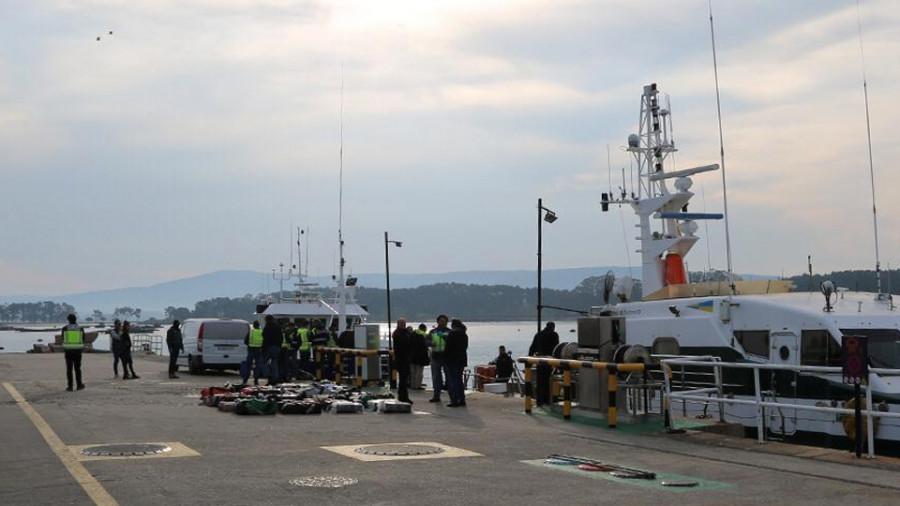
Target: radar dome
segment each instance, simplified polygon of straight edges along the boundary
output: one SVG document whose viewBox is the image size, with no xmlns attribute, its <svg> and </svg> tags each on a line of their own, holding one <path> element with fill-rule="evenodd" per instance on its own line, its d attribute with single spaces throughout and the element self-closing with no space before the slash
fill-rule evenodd
<svg viewBox="0 0 900 506">
<path fill-rule="evenodd" d="M 640 137 L 636 134 L 630 134 L 628 137 L 628 146 L 631 148 L 635 148 L 639 147 L 640 143 Z"/>
</svg>

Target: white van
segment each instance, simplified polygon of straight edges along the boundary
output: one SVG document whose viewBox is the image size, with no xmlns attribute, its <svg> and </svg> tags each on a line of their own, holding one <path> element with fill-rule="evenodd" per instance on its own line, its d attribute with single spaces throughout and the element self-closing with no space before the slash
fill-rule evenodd
<svg viewBox="0 0 900 506">
<path fill-rule="evenodd" d="M 239 370 L 240 363 L 245 360 L 247 352 L 244 342 L 250 331 L 250 324 L 243 320 L 204 318 L 193 318 L 185 320 L 182 324 L 184 351 L 179 357 L 177 362 L 179 366 L 187 366 L 190 373 L 197 374 L 207 369 L 224 370 Z"/>
</svg>

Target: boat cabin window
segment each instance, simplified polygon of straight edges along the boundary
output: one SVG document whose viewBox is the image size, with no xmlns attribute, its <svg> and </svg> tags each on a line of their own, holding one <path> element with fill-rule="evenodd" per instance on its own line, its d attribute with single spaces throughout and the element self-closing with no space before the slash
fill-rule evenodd
<svg viewBox="0 0 900 506">
<path fill-rule="evenodd" d="M 900 330 L 894 329 L 840 329 L 844 335 L 864 336 L 868 338 L 868 351 L 872 367 L 881 368 L 895 368 L 900 369 Z"/>
<path fill-rule="evenodd" d="M 761 331 L 749 330 L 737 330 L 733 332 L 736 339 L 747 353 L 762 357 L 769 357 L 769 332 L 765 330 Z"/>
<path fill-rule="evenodd" d="M 842 356 L 840 346 L 827 330 L 801 330 L 801 365 L 814 366 L 821 366 L 840 367 L 842 362 Z"/>
</svg>

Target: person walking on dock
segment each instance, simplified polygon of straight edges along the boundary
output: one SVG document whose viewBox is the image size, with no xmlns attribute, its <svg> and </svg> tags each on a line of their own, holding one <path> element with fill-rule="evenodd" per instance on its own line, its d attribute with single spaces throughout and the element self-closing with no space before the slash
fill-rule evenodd
<svg viewBox="0 0 900 506">
<path fill-rule="evenodd" d="M 428 347 L 427 342 L 427 326 L 422 322 L 415 331 L 409 326 L 410 334 L 410 388 L 414 390 L 422 390 L 424 366 L 429 365 Z"/>
<path fill-rule="evenodd" d="M 283 335 L 279 359 L 279 374 L 280 372 L 279 383 L 289 381 L 294 377 L 294 370 L 297 360 L 297 349 L 294 344 L 296 329 L 293 322 L 289 321 L 283 327 Z"/>
<path fill-rule="evenodd" d="M 169 355 L 169 379 L 177 379 L 178 377 L 176 373 L 178 369 L 177 361 L 180 353 L 184 352 L 183 339 L 182 333 L 180 329 L 180 321 L 176 319 L 168 330 L 166 339 Z"/>
<path fill-rule="evenodd" d="M 314 372 L 311 366 L 311 331 L 309 322 L 305 319 L 301 319 L 296 332 L 296 339 L 299 355 L 299 367 L 297 373 L 298 380 L 302 376 L 299 371 L 303 371 L 311 375 Z"/>
<path fill-rule="evenodd" d="M 405 318 L 399 318 L 397 321 L 397 326 L 392 335 L 394 358 L 394 365 L 398 372 L 398 390 L 397 397 L 399 401 L 413 404 L 408 395 L 409 383 L 409 373 L 411 340 L 410 333 Z"/>
<path fill-rule="evenodd" d="M 254 321 L 244 342 L 247 347 L 247 356 L 245 360 L 245 367 L 241 369 L 242 375 L 242 384 L 246 386 L 252 369 L 253 372 L 254 385 L 258 385 L 262 369 L 262 355 L 263 335 L 258 320 Z"/>
<path fill-rule="evenodd" d="M 114 377 L 119 378 L 118 370 L 118 366 L 121 361 L 120 351 L 121 343 L 121 332 L 122 324 L 120 319 L 114 319 L 113 328 L 109 333 L 110 339 L 110 350 L 113 354 L 114 362 L 113 366 L 114 370 Z"/>
<path fill-rule="evenodd" d="M 268 377 L 268 385 L 276 385 L 279 380 L 278 358 L 283 340 L 283 333 L 277 321 L 272 315 L 266 315 L 265 320 L 265 325 L 262 332 L 263 342 L 263 352 L 262 361 L 267 369 Z"/>
<path fill-rule="evenodd" d="M 444 387 L 444 379 L 443 374 L 446 339 L 450 329 L 447 328 L 448 318 L 446 315 L 441 314 L 437 318 L 437 327 L 429 331 L 428 340 L 431 351 L 431 361 L 430 365 L 432 378 L 433 392 L 433 398 L 428 402 L 441 402 L 440 395 Z"/>
<path fill-rule="evenodd" d="M 130 336 L 130 332 L 131 326 L 130 322 L 126 320 L 123 324 L 121 335 L 121 348 L 120 352 L 122 360 L 123 370 L 123 380 L 134 379 L 139 379 L 139 376 L 135 372 L 133 366 L 133 361 L 131 352 L 132 346 L 132 342 Z"/>
<path fill-rule="evenodd" d="M 67 317 L 68 324 L 63 327 L 61 331 L 62 343 L 64 351 L 66 367 L 67 385 L 66 391 L 73 391 L 73 371 L 74 373 L 75 385 L 79 391 L 86 388 L 82 381 L 82 373 L 81 369 L 82 357 L 84 346 L 84 329 L 76 323 L 76 318 L 74 314 L 69 314 Z"/>
<path fill-rule="evenodd" d="M 544 329 L 535 334 L 533 341 L 529 349 L 529 356 L 538 356 L 551 357 L 554 349 L 559 343 L 559 337 L 555 330 L 555 322 L 548 322 Z M 536 384 L 536 402 L 538 406 L 550 403 L 550 381 L 552 369 L 549 365 L 543 364 L 537 365 Z"/>
<path fill-rule="evenodd" d="M 447 388 L 450 399 L 449 407 L 462 407 L 466 405 L 465 394 L 465 386 L 463 380 L 463 371 L 467 365 L 467 359 L 468 337 L 466 332 L 467 328 L 459 319 L 453 319 L 450 331 L 447 335 L 444 360 L 447 373 Z"/>
</svg>

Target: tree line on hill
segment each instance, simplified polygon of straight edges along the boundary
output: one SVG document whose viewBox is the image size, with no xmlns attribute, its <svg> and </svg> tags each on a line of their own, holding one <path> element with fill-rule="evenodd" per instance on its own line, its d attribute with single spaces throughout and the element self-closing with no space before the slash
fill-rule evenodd
<svg viewBox="0 0 900 506">
<path fill-rule="evenodd" d="M 508 321 L 533 319 L 536 315 L 537 289 L 505 285 L 480 285 L 453 283 L 439 283 L 412 288 L 395 289 L 391 291 L 391 318 L 403 316 L 412 321 L 432 321 L 437 314 L 443 313 L 469 321 Z M 604 277 L 588 277 L 572 290 L 544 289 L 542 294 L 543 320 L 572 319 L 591 308 L 602 304 Z M 193 308 L 168 306 L 163 320 L 149 319 L 146 323 L 163 323 L 195 317 L 253 319 L 257 304 L 265 298 L 265 294 L 247 294 L 241 297 L 219 297 L 198 301 Z M 45 301 L 32 303 L 13 303 L 0 306 L 0 321 L 8 323 L 43 323 L 64 321 L 67 314 L 76 312 L 70 304 Z M 823 280 L 832 280 L 838 286 L 857 291 L 876 291 L 875 271 L 867 270 L 848 270 L 810 277 L 806 274 L 786 278 L 794 282 L 796 291 L 817 290 Z M 357 287 L 357 301 L 368 308 L 370 321 L 384 321 L 387 317 L 386 293 L 382 288 Z M 112 318 L 140 320 L 142 309 L 123 306 L 114 311 Z M 895 277 L 899 284 L 898 270 L 882 271 L 882 290 L 887 292 Z M 108 317 L 97 309 L 92 314 L 79 319 L 90 322 L 106 322 Z M 641 284 L 636 280 L 632 300 L 639 300 L 641 296 Z M 277 293 L 272 293 L 269 298 L 277 298 Z"/>
</svg>

